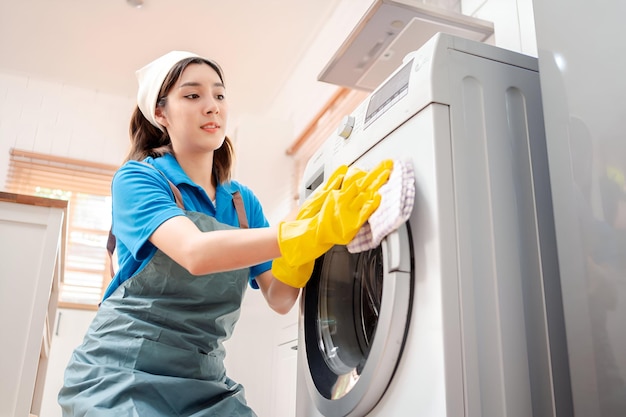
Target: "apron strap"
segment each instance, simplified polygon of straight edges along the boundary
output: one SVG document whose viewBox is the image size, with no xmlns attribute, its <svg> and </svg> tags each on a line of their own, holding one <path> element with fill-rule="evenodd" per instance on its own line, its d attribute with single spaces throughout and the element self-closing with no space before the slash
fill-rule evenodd
<svg viewBox="0 0 626 417">
<path fill-rule="evenodd" d="M 106 248 L 108 253 L 109 261 L 109 266 L 111 277 L 114 277 L 115 274 L 113 266 L 113 261 L 112 256 L 116 246 L 116 239 L 112 232 L 112 226 L 109 232 Z M 185 209 L 183 202 L 182 196 L 178 188 L 168 179 L 163 175 L 168 183 L 171 190 L 173 192 L 175 201 L 177 206 L 183 210 Z M 147 165 L 152 166 L 152 165 L 143 162 Z"/>
<path fill-rule="evenodd" d="M 240 227 L 245 229 L 249 228 L 249 224 L 248 224 L 246 212 L 242 197 L 239 191 L 234 191 L 236 192 L 232 193 L 233 202 L 237 215 L 239 222 Z"/>
</svg>

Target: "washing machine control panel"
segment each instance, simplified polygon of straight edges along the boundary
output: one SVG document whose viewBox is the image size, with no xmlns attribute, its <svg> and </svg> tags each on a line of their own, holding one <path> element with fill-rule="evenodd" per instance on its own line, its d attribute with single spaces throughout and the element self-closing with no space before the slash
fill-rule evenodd
<svg viewBox="0 0 626 417">
<path fill-rule="evenodd" d="M 364 123 L 364 129 L 368 127 L 371 123 L 391 108 L 403 97 L 408 93 L 409 82 L 413 60 L 410 60 L 389 79 L 376 90 L 369 98 Z"/>
</svg>

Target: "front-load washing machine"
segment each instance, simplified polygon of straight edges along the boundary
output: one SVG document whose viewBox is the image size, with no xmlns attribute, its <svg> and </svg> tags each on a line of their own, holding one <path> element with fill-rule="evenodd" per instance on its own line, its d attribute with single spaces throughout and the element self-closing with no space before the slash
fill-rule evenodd
<svg viewBox="0 0 626 417">
<path fill-rule="evenodd" d="M 562 313 L 546 310 L 546 299 L 557 295 L 558 273 L 537 60 L 532 57 L 440 33 L 404 59 L 404 63 L 343 120 L 337 134 L 329 138 L 306 165 L 300 196 L 306 199 L 341 163 L 368 170 L 384 159 L 411 161 L 415 172 L 416 195 L 411 218 L 373 250 L 352 255 L 345 246 L 336 246 L 316 261 L 313 276 L 303 291 L 300 303 L 296 413 L 298 417 L 389 416 L 503 417 L 554 416 L 559 394 L 552 391 L 554 378 L 567 378 L 567 373 L 552 361 L 562 341 L 552 337 L 562 325 Z"/>
</svg>

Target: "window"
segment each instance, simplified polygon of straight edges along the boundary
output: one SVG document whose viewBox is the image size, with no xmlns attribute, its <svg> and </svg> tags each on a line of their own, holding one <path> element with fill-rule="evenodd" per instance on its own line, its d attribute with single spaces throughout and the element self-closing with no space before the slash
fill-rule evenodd
<svg viewBox="0 0 626 417">
<path fill-rule="evenodd" d="M 69 308 L 96 309 L 110 280 L 110 268 L 106 245 L 111 223 L 111 179 L 118 166 L 84 161 L 11 149 L 6 188 L 8 192 L 66 200 L 68 201 L 66 254 L 64 274 L 59 295 L 59 306 Z"/>
</svg>

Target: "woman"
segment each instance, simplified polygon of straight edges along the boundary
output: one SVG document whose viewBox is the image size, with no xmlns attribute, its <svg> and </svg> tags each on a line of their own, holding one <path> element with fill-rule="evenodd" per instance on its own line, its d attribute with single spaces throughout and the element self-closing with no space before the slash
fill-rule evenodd
<svg viewBox="0 0 626 417">
<path fill-rule="evenodd" d="M 381 167 L 374 173 L 338 171 L 323 189 L 299 213 L 295 219 L 270 228 L 258 200 L 248 188 L 230 179 L 233 147 L 226 135 L 228 109 L 222 72 L 216 63 L 188 52 L 175 51 L 162 56 L 137 72 L 139 84 L 138 102 L 129 127 L 132 146 L 126 162 L 115 175 L 112 184 L 113 208 L 112 234 L 116 237 L 119 269 L 107 290 L 98 312 L 86 335 L 82 345 L 75 350 L 66 371 L 64 386 L 59 394 L 59 401 L 66 416 L 255 416 L 246 404 L 243 387 L 225 376 L 223 341 L 231 335 L 246 287 L 260 288 L 270 307 L 282 315 L 291 309 L 310 274 L 314 259 L 334 244 L 353 236 L 380 201 L 376 190 L 388 177 L 390 166 Z M 353 219 L 349 233 L 324 226 L 324 219 L 339 213 Z M 279 258 L 273 273 L 271 259 Z"/>
</svg>

